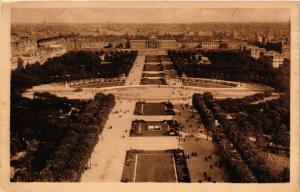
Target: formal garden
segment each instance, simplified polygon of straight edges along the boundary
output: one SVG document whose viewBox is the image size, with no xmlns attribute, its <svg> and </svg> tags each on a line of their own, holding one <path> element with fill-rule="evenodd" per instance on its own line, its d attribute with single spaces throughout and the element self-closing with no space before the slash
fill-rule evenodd
<svg viewBox="0 0 300 192">
<path fill-rule="evenodd" d="M 134 114 L 137 115 L 173 115 L 175 114 L 173 108 L 173 104 L 169 102 L 168 103 L 164 102 L 157 103 L 145 102 L 137 102 L 135 107 Z"/>
<path fill-rule="evenodd" d="M 164 78 L 144 78 L 144 76 L 141 80 L 140 84 L 143 85 L 167 85 L 166 79 Z"/>
<path fill-rule="evenodd" d="M 175 121 L 171 120 L 157 121 L 150 121 L 138 120 L 134 120 L 132 123 L 131 129 L 130 132 L 130 136 L 178 136 L 179 132 L 179 124 Z"/>
<path fill-rule="evenodd" d="M 174 149 L 173 150 L 157 151 L 132 150 L 127 152 L 124 165 L 122 177 L 122 182 L 190 182 L 189 174 L 186 165 L 184 152 L 182 150 Z"/>
<path fill-rule="evenodd" d="M 143 72 L 142 77 L 147 77 L 145 78 L 152 77 L 156 77 L 160 78 L 164 77 L 164 73 L 144 73 Z"/>
<path fill-rule="evenodd" d="M 158 71 L 163 71 L 163 66 L 160 64 L 145 64 L 143 70 L 144 71 L 155 71 L 160 72 Z"/>
</svg>

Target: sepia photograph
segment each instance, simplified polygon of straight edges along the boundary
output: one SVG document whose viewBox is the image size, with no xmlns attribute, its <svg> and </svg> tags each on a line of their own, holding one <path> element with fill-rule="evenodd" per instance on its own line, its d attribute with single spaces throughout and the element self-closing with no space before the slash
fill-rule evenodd
<svg viewBox="0 0 300 192">
<path fill-rule="evenodd" d="M 138 2 L 109 2 L 97 4 L 83 2 L 59 4 L 35 2 L 9 3 L 4 15 L 9 16 L 6 30 L 0 29 L 7 33 L 7 51 L 9 59 L 7 66 L 9 85 L 5 93 L 9 99 L 6 119 L 7 123 L 7 159 L 0 164 L 7 166 L 8 175 L 7 182 L 14 186 L 30 183 L 73 183 L 88 184 L 107 183 L 125 185 L 141 183 L 156 186 L 173 183 L 174 187 L 183 183 L 195 184 L 198 191 L 202 185 L 237 184 L 279 184 L 296 184 L 289 191 L 297 191 L 299 169 L 298 94 L 298 74 L 299 48 L 293 44 L 299 41 L 299 31 L 292 7 L 299 11 L 299 3 L 286 5 L 249 2 L 249 6 L 224 6 L 195 2 L 196 6 L 187 2 L 157 2 L 153 4 Z"/>
</svg>

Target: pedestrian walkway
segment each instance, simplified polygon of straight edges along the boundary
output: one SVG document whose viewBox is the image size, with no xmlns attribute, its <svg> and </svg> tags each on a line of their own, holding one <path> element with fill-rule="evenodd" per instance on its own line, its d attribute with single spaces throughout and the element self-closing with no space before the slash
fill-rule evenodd
<svg viewBox="0 0 300 192">
<path fill-rule="evenodd" d="M 81 182 L 120 182 L 121 177 L 126 154 L 126 151 L 129 150 L 132 145 L 129 136 L 131 125 L 131 121 L 134 119 L 133 112 L 135 106 L 135 102 L 123 101 L 118 101 L 109 116 L 108 120 L 104 129 L 102 133 L 99 137 L 99 142 L 95 147 L 91 157 L 91 168 L 85 171 L 81 178 Z M 120 112 L 121 110 L 127 112 Z M 118 111 L 118 113 L 114 112 Z"/>
<path fill-rule="evenodd" d="M 139 53 L 126 79 L 125 86 L 138 85 L 139 85 L 142 77 L 142 73 L 144 65 L 145 57 L 145 55 L 139 55 Z"/>
</svg>

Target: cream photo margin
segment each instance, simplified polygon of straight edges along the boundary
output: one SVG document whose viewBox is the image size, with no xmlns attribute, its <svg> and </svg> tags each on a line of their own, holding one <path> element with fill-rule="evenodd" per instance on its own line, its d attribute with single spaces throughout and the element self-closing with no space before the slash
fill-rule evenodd
<svg viewBox="0 0 300 192">
<path fill-rule="evenodd" d="M 115 191 L 126 192 L 139 191 L 144 192 L 153 191 L 157 192 L 162 191 L 179 192 L 186 191 L 190 192 L 197 191 L 208 191 L 219 192 L 224 191 L 228 192 L 247 191 L 294 192 L 299 191 L 299 93 L 299 27 L 300 19 L 299 15 L 300 6 L 300 2 L 284 1 L 226 1 L 220 2 L 190 1 L 186 2 L 182 1 L 156 1 L 152 2 L 146 1 L 82 1 L 53 1 L 49 2 L 43 1 L 19 2 L 5 2 L 0 3 L 1 10 L 0 35 L 0 192 L 13 192 L 17 191 L 28 192 L 70 191 L 74 192 L 91 191 Z M 195 7 L 204 8 L 259 8 L 263 9 L 272 8 L 286 8 L 290 9 L 291 17 L 291 83 L 291 141 L 290 152 L 291 150 L 290 166 L 291 176 L 290 183 L 278 184 L 244 184 L 222 183 L 204 184 L 206 183 L 182 183 L 184 184 L 172 183 L 168 184 L 164 183 L 10 183 L 10 163 L 9 159 L 10 133 L 9 129 L 10 107 L 10 72 L 11 68 L 10 61 L 10 12 L 12 8 L 72 8 L 105 7 L 110 8 L 115 7 L 124 8 L 128 7 L 141 8 L 145 8 L 150 7 L 155 8 L 162 7 L 166 8 L 170 7 L 179 8 Z"/>
</svg>

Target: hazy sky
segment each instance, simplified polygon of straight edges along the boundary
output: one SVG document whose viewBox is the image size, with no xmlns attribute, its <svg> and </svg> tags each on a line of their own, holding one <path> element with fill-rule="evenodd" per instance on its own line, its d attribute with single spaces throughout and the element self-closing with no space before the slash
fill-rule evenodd
<svg viewBox="0 0 300 192">
<path fill-rule="evenodd" d="M 45 21 L 51 23 L 101 23 L 109 21 L 111 23 L 187 23 L 210 22 L 285 22 L 290 20 L 290 14 L 289 9 L 247 9 L 243 8 L 235 9 L 229 8 L 223 9 L 217 8 L 219 9 L 183 8 L 37 8 L 16 8 L 11 10 L 11 21 L 14 23 L 39 23 Z"/>
</svg>

